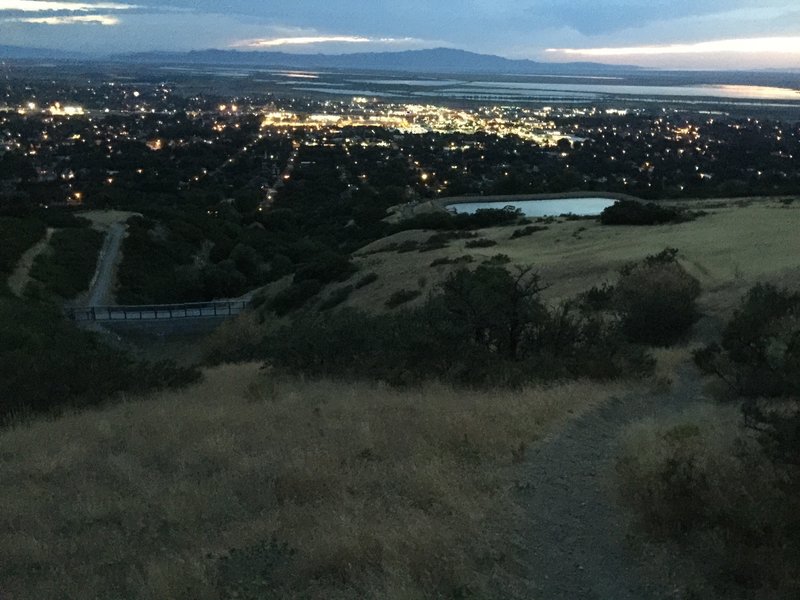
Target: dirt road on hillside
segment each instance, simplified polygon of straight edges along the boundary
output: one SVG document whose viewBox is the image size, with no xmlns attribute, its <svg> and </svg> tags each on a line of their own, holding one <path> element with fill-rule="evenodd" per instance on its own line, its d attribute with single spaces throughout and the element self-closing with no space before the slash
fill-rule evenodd
<svg viewBox="0 0 800 600">
<path fill-rule="evenodd" d="M 19 297 L 23 295 L 25 288 L 30 280 L 30 272 L 37 257 L 48 249 L 50 240 L 55 230 L 51 228 L 47 228 L 45 237 L 23 254 L 18 263 L 14 271 L 8 279 L 8 286 L 13 294 Z"/>
<path fill-rule="evenodd" d="M 115 266 L 118 259 L 122 243 L 126 230 L 126 224 L 118 223 L 111 226 L 108 231 L 99 257 L 96 270 L 91 284 L 87 302 L 87 306 L 104 306 L 112 303 L 112 285 L 114 277 Z"/>
</svg>

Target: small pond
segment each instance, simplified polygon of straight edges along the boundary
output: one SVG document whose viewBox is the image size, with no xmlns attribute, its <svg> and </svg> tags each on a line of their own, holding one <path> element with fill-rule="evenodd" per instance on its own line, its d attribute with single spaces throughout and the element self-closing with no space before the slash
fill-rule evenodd
<svg viewBox="0 0 800 600">
<path fill-rule="evenodd" d="M 578 216 L 597 216 L 606 208 L 614 204 L 615 200 L 607 198 L 575 198 L 507 201 L 477 202 L 460 203 L 447 205 L 446 209 L 461 213 L 472 214 L 479 210 L 486 209 L 502 209 L 508 206 L 521 210 L 526 217 L 537 217 L 558 216 L 564 214 L 572 214 Z"/>
</svg>

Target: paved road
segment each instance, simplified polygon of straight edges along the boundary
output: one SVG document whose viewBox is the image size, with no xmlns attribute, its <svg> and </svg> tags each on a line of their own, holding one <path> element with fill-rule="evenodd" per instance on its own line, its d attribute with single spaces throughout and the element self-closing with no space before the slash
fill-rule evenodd
<svg viewBox="0 0 800 600">
<path fill-rule="evenodd" d="M 87 306 L 102 306 L 111 304 L 111 287 L 113 280 L 115 266 L 127 226 L 118 223 L 112 226 L 107 233 L 100 255 L 95 273 L 91 284 L 87 302 Z"/>
</svg>

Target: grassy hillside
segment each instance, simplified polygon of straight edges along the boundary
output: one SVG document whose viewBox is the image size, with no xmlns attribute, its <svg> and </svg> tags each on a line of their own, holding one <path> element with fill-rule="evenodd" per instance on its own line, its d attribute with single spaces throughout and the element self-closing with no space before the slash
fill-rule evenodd
<svg viewBox="0 0 800 600">
<path fill-rule="evenodd" d="M 377 385 L 277 380 L 254 365 L 220 367 L 207 373 L 206 382 L 187 390 L 0 432 L 0 557 L 1 590 L 17 600 L 51 598 L 88 599 L 343 598 L 504 597 L 515 582 L 515 565 L 508 547 L 516 513 L 511 494 L 513 465 L 524 458 L 525 450 L 562 421 L 622 391 L 619 386 L 576 383 L 513 392 L 471 393 L 434 385 L 403 393 Z"/>
<path fill-rule="evenodd" d="M 524 228 L 516 225 L 479 230 L 477 238 L 450 241 L 445 248 L 427 250 L 426 243 L 436 231 L 406 231 L 374 243 L 357 252 L 356 263 L 361 270 L 344 285 L 352 285 L 367 273 L 376 273 L 378 277 L 374 284 L 352 291 L 345 304 L 368 310 L 383 309 L 387 300 L 399 290 L 427 290 L 444 280 L 448 273 L 462 264 L 431 266 L 433 262 L 470 256 L 474 266 L 501 254 L 506 255 L 511 264 L 533 264 L 550 288 L 543 295 L 553 301 L 567 298 L 616 276 L 617 271 L 622 265 L 669 247 L 679 248 L 682 265 L 700 281 L 705 293 L 704 302 L 711 310 L 727 311 L 749 286 L 760 280 L 800 280 L 800 272 L 796 258 L 800 253 L 800 200 L 787 205 L 777 200 L 753 200 L 749 201 L 707 201 L 688 204 L 691 208 L 706 211 L 708 215 L 686 223 L 646 227 L 624 226 L 605 226 L 592 219 L 535 224 L 546 229 L 511 239 L 515 232 Z M 483 248 L 468 248 L 477 239 L 493 241 L 497 244 Z M 415 243 L 426 251 L 408 250 Z M 338 286 L 331 286 L 321 297 L 333 292 Z"/>
</svg>

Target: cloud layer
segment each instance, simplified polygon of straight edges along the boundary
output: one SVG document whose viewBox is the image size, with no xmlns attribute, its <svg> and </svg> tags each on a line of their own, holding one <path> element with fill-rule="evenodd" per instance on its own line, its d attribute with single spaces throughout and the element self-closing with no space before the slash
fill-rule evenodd
<svg viewBox="0 0 800 600">
<path fill-rule="evenodd" d="M 22 18 L 11 18 L 6 20 L 6 22 L 14 22 L 47 25 L 63 25 L 86 24 L 97 24 L 107 26 L 112 26 L 119 25 L 121 21 L 119 18 L 109 15 L 68 15 L 66 16 L 30 17 Z"/>
<path fill-rule="evenodd" d="M 727 53 L 742 54 L 793 54 L 800 55 L 800 37 L 776 37 L 772 38 L 756 38 L 717 40 L 687 44 L 680 44 L 624 47 L 547 49 L 548 52 L 587 57 L 622 57 L 705 54 Z"/>
<path fill-rule="evenodd" d="M 398 0 L 394 2 L 366 2 L 362 0 L 303 0 L 292 2 L 253 0 L 152 0 L 110 1 L 74 0 L 0 0 L 0 38 L 4 44 L 102 52 L 121 52 L 135 50 L 184 50 L 208 48 L 290 49 L 294 52 L 340 52 L 446 46 L 513 57 L 552 60 L 594 57 L 609 62 L 698 67 L 726 66 L 735 53 L 737 67 L 764 66 L 798 66 L 794 41 L 800 34 L 800 8 L 795 0 L 611 0 Z M 748 52 L 733 53 L 738 40 L 761 40 L 758 45 L 748 43 Z M 93 35 L 75 36 L 72 28 L 94 26 Z"/>
<path fill-rule="evenodd" d="M 138 7 L 135 5 L 116 3 L 107 3 L 75 2 L 40 0 L 0 0 L 0 11 L 37 12 L 78 12 L 118 10 L 129 10 Z"/>
</svg>

